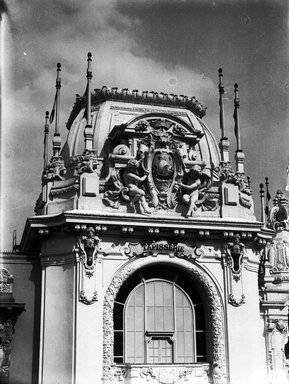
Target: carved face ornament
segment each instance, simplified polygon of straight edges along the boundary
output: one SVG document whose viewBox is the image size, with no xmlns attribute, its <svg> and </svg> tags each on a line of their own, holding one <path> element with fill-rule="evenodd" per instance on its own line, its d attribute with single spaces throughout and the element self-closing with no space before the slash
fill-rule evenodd
<svg viewBox="0 0 289 384">
<path fill-rule="evenodd" d="M 152 174 L 155 186 L 156 186 L 157 190 L 161 192 L 168 191 L 172 183 L 174 174 L 174 160 L 172 154 L 164 151 L 160 152 L 156 152 L 153 159 L 152 168 Z"/>
</svg>

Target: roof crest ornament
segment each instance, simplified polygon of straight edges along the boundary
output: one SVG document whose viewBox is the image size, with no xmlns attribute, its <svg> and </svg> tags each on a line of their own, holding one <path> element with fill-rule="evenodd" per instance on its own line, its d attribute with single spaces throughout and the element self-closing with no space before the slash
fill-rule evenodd
<svg viewBox="0 0 289 384">
<path fill-rule="evenodd" d="M 95 89 L 91 96 L 91 103 L 93 104 L 109 100 L 116 100 L 137 103 L 146 103 L 171 107 L 179 107 L 188 109 L 201 118 L 205 116 L 207 107 L 203 106 L 194 96 L 190 98 L 184 95 L 169 94 L 162 92 L 159 93 L 154 91 L 140 91 L 136 89 L 130 91 L 128 88 L 120 89 L 116 87 L 109 88 L 105 85 L 100 89 Z M 75 103 L 67 123 L 66 122 L 67 129 L 70 129 L 72 123 L 82 108 L 86 107 L 87 94 L 82 96 L 77 95 Z"/>
</svg>

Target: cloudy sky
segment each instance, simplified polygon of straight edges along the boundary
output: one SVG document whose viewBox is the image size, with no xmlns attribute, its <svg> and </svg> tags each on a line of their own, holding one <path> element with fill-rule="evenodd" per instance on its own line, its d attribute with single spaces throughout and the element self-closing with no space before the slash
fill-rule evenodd
<svg viewBox="0 0 289 384">
<path fill-rule="evenodd" d="M 233 134 L 233 83 L 239 83 L 240 97 L 240 117 L 246 173 L 251 177 L 256 206 L 259 205 L 258 195 L 259 185 L 267 175 L 270 181 L 272 196 L 278 188 L 284 189 L 286 184 L 286 169 L 289 152 L 289 120 L 288 1 L 246 0 L 85 0 L 31 0 L 27 2 L 19 0 L 1 1 L 2 89 L 1 177 L 2 185 L 2 251 L 11 249 L 13 229 L 17 229 L 18 243 L 21 237 L 26 218 L 34 214 L 34 206 L 41 189 L 44 113 L 51 109 L 55 92 L 56 62 L 62 63 L 61 113 L 61 134 L 64 143 L 67 133 L 65 125 L 74 102 L 76 93 L 82 94 L 85 88 L 86 56 L 90 50 L 93 56 L 93 89 L 103 85 L 134 89 L 161 91 L 197 97 L 199 101 L 208 106 L 208 112 L 204 120 L 219 140 L 220 136 L 218 117 L 218 68 L 223 67 L 226 90 L 225 108 L 226 118 L 226 132 L 231 142 L 231 160 L 234 161 L 235 141 Z"/>
</svg>

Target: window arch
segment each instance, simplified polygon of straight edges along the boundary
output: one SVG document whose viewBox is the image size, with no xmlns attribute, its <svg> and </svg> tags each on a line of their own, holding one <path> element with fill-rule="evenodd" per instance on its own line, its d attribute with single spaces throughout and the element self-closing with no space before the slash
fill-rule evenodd
<svg viewBox="0 0 289 384">
<path fill-rule="evenodd" d="M 114 359 L 116 363 L 144 364 L 166 364 L 202 362 L 207 361 L 206 350 L 206 334 L 205 313 L 203 303 L 197 289 L 184 274 L 163 266 L 155 266 L 153 270 L 146 268 L 132 275 L 120 289 L 116 298 L 114 308 Z"/>
</svg>

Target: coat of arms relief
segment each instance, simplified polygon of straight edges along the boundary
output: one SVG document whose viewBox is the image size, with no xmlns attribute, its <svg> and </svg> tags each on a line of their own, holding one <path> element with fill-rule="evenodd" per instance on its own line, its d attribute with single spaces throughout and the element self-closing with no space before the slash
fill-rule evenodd
<svg viewBox="0 0 289 384">
<path fill-rule="evenodd" d="M 118 209 L 121 204 L 127 204 L 131 212 L 149 215 L 161 210 L 180 212 L 189 217 L 194 215 L 197 210 L 215 210 L 218 206 L 218 198 L 209 196 L 206 191 L 213 185 L 211 164 L 207 164 L 202 160 L 198 147 L 198 143 L 203 134 L 187 124 L 182 125 L 169 118 L 159 117 L 146 117 L 127 125 L 122 125 L 114 127 L 109 136 L 111 147 L 109 158 L 109 174 L 106 180 L 106 189 L 104 193 L 104 203 L 113 208 Z"/>
</svg>

